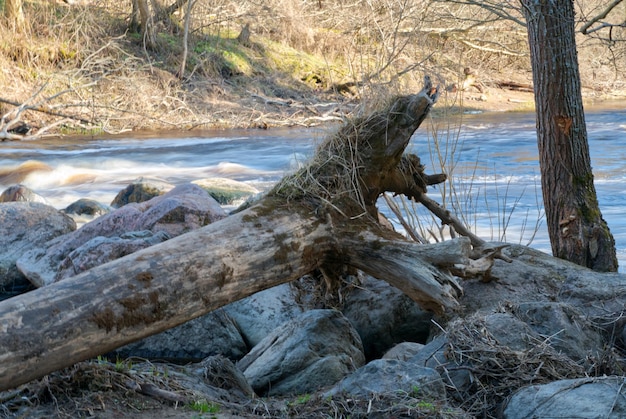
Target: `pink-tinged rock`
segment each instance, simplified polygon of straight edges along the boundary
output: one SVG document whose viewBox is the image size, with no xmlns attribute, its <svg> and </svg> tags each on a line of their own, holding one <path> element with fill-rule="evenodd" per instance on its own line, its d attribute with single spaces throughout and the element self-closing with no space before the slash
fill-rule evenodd
<svg viewBox="0 0 626 419">
<path fill-rule="evenodd" d="M 113 238 L 132 232 L 149 231 L 153 233 L 161 232 L 173 237 L 201 227 L 223 218 L 227 215 L 220 205 L 201 188 L 192 184 L 185 184 L 176 187 L 167 193 L 142 203 L 126 205 L 86 224 L 74 232 L 47 242 L 45 246 L 25 253 L 16 263 L 18 268 L 35 286 L 40 287 L 67 277 L 67 266 L 73 264 L 71 260 L 66 260 L 71 253 L 97 237 Z M 122 248 L 114 246 L 110 241 L 101 241 L 109 248 L 106 252 L 102 249 L 98 250 L 98 246 L 88 246 L 90 252 L 100 252 L 100 263 L 85 255 L 81 258 L 90 258 L 89 268 L 108 262 L 116 253 L 122 255 L 129 247 L 128 241 L 121 240 L 117 242 Z M 65 265 L 64 272 L 56 276 L 61 267 Z"/>
</svg>

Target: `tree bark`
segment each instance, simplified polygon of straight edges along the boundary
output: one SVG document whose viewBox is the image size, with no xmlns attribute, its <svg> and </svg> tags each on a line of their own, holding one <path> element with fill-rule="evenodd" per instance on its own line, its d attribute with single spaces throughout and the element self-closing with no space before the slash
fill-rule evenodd
<svg viewBox="0 0 626 419">
<path fill-rule="evenodd" d="M 154 25 L 154 20 L 149 8 L 148 0 L 137 0 L 137 4 L 139 12 L 140 20 L 141 32 L 143 39 L 144 44 L 146 48 L 152 50 L 156 48 L 156 35 Z"/>
<path fill-rule="evenodd" d="M 433 245 L 423 245 L 403 240 L 400 235 L 378 224 L 374 199 L 386 189 L 415 196 L 425 192 L 427 182 L 444 180 L 446 175 L 426 176 L 416 156 L 402 156 L 402 151 L 436 99 L 436 90 L 428 83 L 420 94 L 398 98 L 385 110 L 346 127 L 320 147 L 311 164 L 285 179 L 258 204 L 218 222 L 40 289 L 0 302 L 0 390 L 9 389 L 54 371 L 173 327 L 264 289 L 294 280 L 317 269 L 328 273 L 328 281 L 334 281 L 332 268 L 343 265 L 360 269 L 397 287 L 428 310 L 439 311 L 456 307 L 460 288 L 450 271 L 469 264 L 470 240 L 465 238 Z M 353 173 L 346 182 L 346 173 Z M 397 176 L 403 172 L 402 182 Z"/>
<path fill-rule="evenodd" d="M 573 0 L 558 2 L 551 0 L 523 0 L 522 4 L 527 22 L 536 106 L 538 141 L 543 196 L 549 235 L 554 256 L 600 271 L 617 271 L 617 260 L 614 240 L 600 210 L 593 181 L 583 106 L 575 40 L 574 13 Z"/>
<path fill-rule="evenodd" d="M 22 0 L 5 0 L 4 5 L 5 9 L 4 13 L 10 25 L 12 25 L 13 29 L 18 32 L 22 30 L 25 22 L 24 17 L 22 5 Z"/>
</svg>

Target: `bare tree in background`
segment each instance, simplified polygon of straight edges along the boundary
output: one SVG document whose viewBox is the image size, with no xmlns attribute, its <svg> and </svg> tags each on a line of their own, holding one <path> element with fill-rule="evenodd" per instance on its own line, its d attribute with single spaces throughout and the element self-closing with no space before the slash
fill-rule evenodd
<svg viewBox="0 0 626 419">
<path fill-rule="evenodd" d="M 581 32 L 586 35 L 597 33 L 601 31 L 603 34 L 599 36 L 606 38 L 610 42 L 621 41 L 625 41 L 624 32 L 626 29 L 626 17 L 623 10 L 619 14 L 618 6 L 623 3 L 624 0 L 614 0 L 596 14 L 587 18 L 585 23 L 581 28 Z"/>
<path fill-rule="evenodd" d="M 4 13 L 10 25 L 12 25 L 15 30 L 18 31 L 22 29 L 24 24 L 24 16 L 22 6 L 22 0 L 4 0 Z"/>
<path fill-rule="evenodd" d="M 192 8 L 196 0 L 189 0 L 187 3 L 187 7 L 185 13 L 184 27 L 183 44 L 183 52 L 181 60 L 180 67 L 177 76 L 182 79 L 184 76 L 186 66 L 188 51 L 188 46 L 189 28 L 192 15 Z"/>
<path fill-rule="evenodd" d="M 593 181 L 583 106 L 575 38 L 574 4 L 572 0 L 563 1 L 547 0 L 521 0 L 527 23 L 536 106 L 538 143 L 543 195 L 549 234 L 554 256 L 600 271 L 617 271 L 617 262 L 614 238 L 601 214 Z"/>
</svg>

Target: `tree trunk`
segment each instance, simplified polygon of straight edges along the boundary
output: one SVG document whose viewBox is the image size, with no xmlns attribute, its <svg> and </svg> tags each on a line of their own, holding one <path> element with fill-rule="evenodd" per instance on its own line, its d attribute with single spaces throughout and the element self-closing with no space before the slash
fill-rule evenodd
<svg viewBox="0 0 626 419">
<path fill-rule="evenodd" d="M 137 4 L 139 12 L 141 29 L 141 33 L 143 37 L 143 41 L 146 48 L 153 50 L 156 48 L 156 35 L 154 25 L 154 20 L 152 15 L 148 4 L 148 0 L 137 0 Z"/>
<path fill-rule="evenodd" d="M 13 29 L 18 32 L 22 30 L 24 25 L 24 17 L 22 5 L 22 0 L 5 0 L 4 3 L 5 11 L 5 15 L 10 25 L 12 25 Z"/>
<path fill-rule="evenodd" d="M 426 176 L 417 156 L 401 156 L 404 149 L 436 99 L 436 91 L 428 82 L 420 94 L 397 98 L 387 109 L 346 126 L 323 144 L 310 164 L 295 174 L 284 179 L 258 204 L 218 222 L 90 270 L 70 279 L 0 302 L 0 390 L 11 388 L 54 371 L 173 327 L 264 289 L 296 279 L 319 268 L 331 285 L 335 280 L 333 268 L 344 265 L 360 269 L 397 287 L 427 309 L 438 311 L 455 307 L 460 288 L 448 271 L 469 264 L 470 241 L 465 238 L 434 245 L 423 245 L 403 240 L 400 235 L 378 224 L 374 200 L 385 190 L 417 196 L 425 192 L 427 184 L 444 180 L 446 175 Z"/>
<path fill-rule="evenodd" d="M 189 30 L 191 18 L 192 14 L 191 13 L 195 0 L 188 0 L 187 7 L 185 13 L 184 27 L 183 40 L 183 51 L 181 60 L 179 70 L 177 74 L 178 78 L 183 79 L 184 77 L 187 59 L 188 53 L 188 46 Z"/>
<path fill-rule="evenodd" d="M 617 262 L 614 239 L 600 211 L 593 180 L 583 107 L 575 40 L 574 9 L 572 0 L 560 2 L 549 0 L 523 0 L 522 4 L 527 22 L 535 94 L 539 153 L 543 196 L 549 234 L 554 256 L 600 271 L 617 271 Z"/>
</svg>

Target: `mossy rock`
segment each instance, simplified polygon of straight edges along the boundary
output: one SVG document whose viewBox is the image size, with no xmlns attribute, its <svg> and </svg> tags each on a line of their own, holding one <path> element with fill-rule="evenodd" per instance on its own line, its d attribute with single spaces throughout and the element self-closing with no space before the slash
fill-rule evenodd
<svg viewBox="0 0 626 419">
<path fill-rule="evenodd" d="M 119 208 L 129 203 L 138 203 L 147 201 L 157 196 L 159 196 L 172 189 L 174 185 L 168 183 L 157 179 L 153 179 L 139 178 L 118 193 L 111 203 L 110 206 L 114 208 Z"/>
<path fill-rule="evenodd" d="M 259 193 L 259 190 L 245 183 L 225 178 L 207 178 L 192 182 L 205 190 L 219 203 L 223 205 L 230 205 L 240 203 L 244 201 L 251 196 Z"/>
</svg>

